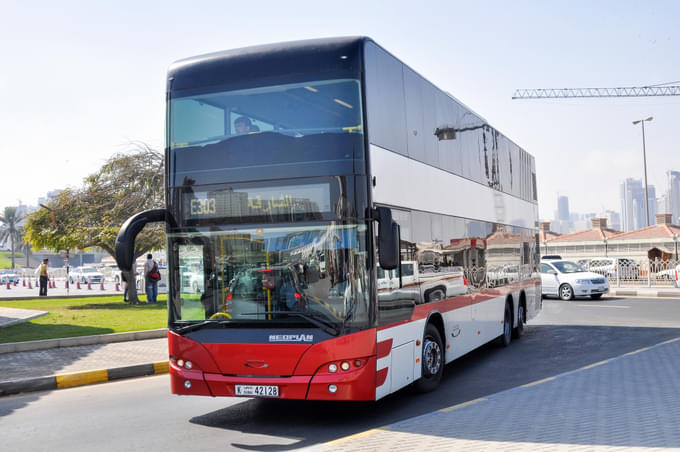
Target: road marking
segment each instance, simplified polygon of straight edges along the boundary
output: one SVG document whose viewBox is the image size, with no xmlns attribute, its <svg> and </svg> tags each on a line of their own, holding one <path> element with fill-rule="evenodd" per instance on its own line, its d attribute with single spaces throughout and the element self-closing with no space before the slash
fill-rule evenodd
<svg viewBox="0 0 680 452">
<path fill-rule="evenodd" d="M 534 386 L 547 382 L 555 380 L 557 377 L 555 376 L 551 376 L 553 377 L 550 377 L 539 380 L 523 385 L 519 386 L 525 388 L 526 388 Z"/>
<path fill-rule="evenodd" d="M 462 403 L 452 406 L 438 410 L 440 412 L 448 412 L 469 406 L 482 402 L 489 400 L 486 398 L 479 398 L 473 400 Z"/>
<path fill-rule="evenodd" d="M 589 307 L 608 308 L 612 308 L 627 309 L 631 307 L 629 306 L 618 306 L 600 305 L 580 304 L 576 304 L 575 306 L 585 307 Z"/>
<path fill-rule="evenodd" d="M 384 427 L 376 428 L 365 431 L 352 435 L 341 438 L 325 443 L 324 442 L 324 446 L 330 446 L 340 444 L 350 440 L 361 438 L 369 435 L 383 431 L 390 430 L 389 426 Z"/>
</svg>

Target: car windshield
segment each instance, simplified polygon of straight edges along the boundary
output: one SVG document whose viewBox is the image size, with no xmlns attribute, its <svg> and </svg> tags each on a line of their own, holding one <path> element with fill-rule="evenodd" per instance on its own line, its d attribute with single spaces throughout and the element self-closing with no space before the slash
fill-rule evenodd
<svg viewBox="0 0 680 452">
<path fill-rule="evenodd" d="M 339 332 L 342 328 L 365 327 L 369 313 L 366 264 L 366 225 L 324 225 L 287 227 L 259 227 L 234 230 L 193 232 L 169 234 L 172 245 L 174 263 L 171 267 L 174 280 L 175 301 L 171 315 L 171 322 L 184 329 L 194 323 L 209 324 L 219 322 L 223 324 L 237 323 L 262 324 L 285 327 L 295 323 L 329 326 L 331 330 Z"/>
<path fill-rule="evenodd" d="M 83 268 L 82 271 L 84 273 L 97 273 L 98 271 L 96 269 L 92 268 Z"/>
<path fill-rule="evenodd" d="M 575 263 L 570 261 L 551 262 L 561 273 L 572 273 L 585 272 L 586 270 L 582 267 Z"/>
</svg>

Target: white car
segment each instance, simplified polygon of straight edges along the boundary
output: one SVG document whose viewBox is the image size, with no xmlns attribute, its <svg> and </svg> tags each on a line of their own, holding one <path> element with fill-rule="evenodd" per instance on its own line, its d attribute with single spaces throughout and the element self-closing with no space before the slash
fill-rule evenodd
<svg viewBox="0 0 680 452">
<path fill-rule="evenodd" d="M 101 272 L 96 269 L 92 267 L 78 267 L 70 271 L 69 276 L 69 283 L 74 285 L 77 281 L 84 284 L 91 283 L 102 283 L 104 280 L 104 276 Z"/>
<path fill-rule="evenodd" d="M 588 271 L 574 262 L 566 260 L 550 260 L 541 262 L 541 271 L 542 295 L 557 296 L 563 300 L 570 300 L 575 297 L 584 296 L 588 296 L 594 299 L 598 299 L 604 294 L 608 293 L 610 289 L 609 281 L 602 275 Z"/>
</svg>

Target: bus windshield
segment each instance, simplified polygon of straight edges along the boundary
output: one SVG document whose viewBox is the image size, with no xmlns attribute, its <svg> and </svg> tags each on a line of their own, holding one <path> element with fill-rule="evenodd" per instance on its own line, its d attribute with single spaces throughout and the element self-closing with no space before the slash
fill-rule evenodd
<svg viewBox="0 0 680 452">
<path fill-rule="evenodd" d="M 214 143 L 234 137 L 256 133 L 273 132 L 296 137 L 325 133 L 350 133 L 363 132 L 362 113 L 359 80 L 330 80 L 278 85 L 246 89 L 220 91 L 173 98 L 171 104 L 170 149 Z"/>
<path fill-rule="evenodd" d="M 245 89 L 214 88 L 209 92 L 194 93 L 172 92 L 169 108 L 170 186 L 230 182 L 356 173 L 363 173 L 363 123 L 360 82 L 352 79 L 341 79 L 288 84 L 281 84 Z"/>
<path fill-rule="evenodd" d="M 369 302 L 366 265 L 366 225 L 313 225 L 312 226 L 249 228 L 215 231 L 176 233 L 168 235 L 174 255 L 176 282 L 174 286 L 173 308 L 171 312 L 171 323 L 177 328 L 192 328 L 192 324 L 208 325 L 253 324 L 276 328 L 302 324 L 323 327 L 338 334 L 348 328 L 365 328 L 368 323 Z"/>
</svg>

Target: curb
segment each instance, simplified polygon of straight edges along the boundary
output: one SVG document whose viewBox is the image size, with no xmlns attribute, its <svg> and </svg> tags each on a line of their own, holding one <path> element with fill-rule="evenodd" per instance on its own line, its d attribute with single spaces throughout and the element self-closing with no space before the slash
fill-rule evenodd
<svg viewBox="0 0 680 452">
<path fill-rule="evenodd" d="M 680 291 L 676 290 L 655 290 L 651 289 L 635 290 L 619 289 L 610 290 L 610 295 L 621 296 L 637 296 L 644 297 L 667 298 L 680 298 Z"/>
<path fill-rule="evenodd" d="M 32 378 L 5 382 L 0 382 L 0 397 L 10 395 L 22 393 L 69 388 L 105 382 L 151 375 L 168 373 L 169 369 L 169 365 L 168 361 L 159 361 L 151 363 L 105 369 L 78 372 L 66 374 Z"/>
<path fill-rule="evenodd" d="M 55 348 L 109 343 L 162 338 L 167 337 L 167 328 L 160 329 L 106 334 L 65 338 L 51 339 L 35 341 L 19 342 L 0 344 L 0 355 L 8 353 L 43 350 Z"/>
</svg>

